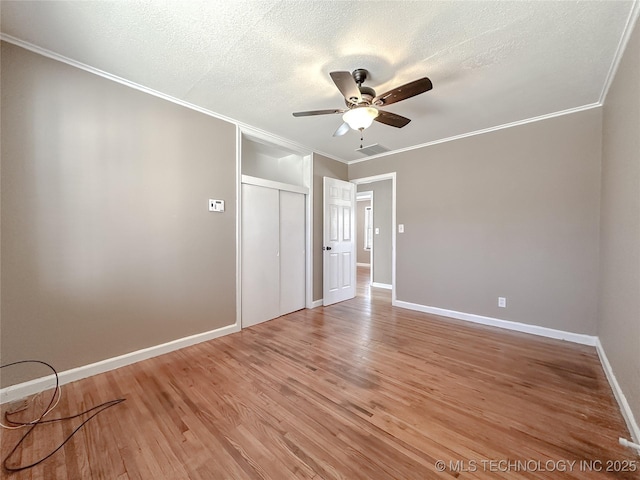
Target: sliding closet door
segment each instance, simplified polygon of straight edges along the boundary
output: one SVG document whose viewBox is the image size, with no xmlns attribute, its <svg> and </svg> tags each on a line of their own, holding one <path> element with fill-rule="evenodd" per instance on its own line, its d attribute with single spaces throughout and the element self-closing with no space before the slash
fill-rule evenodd
<svg viewBox="0 0 640 480">
<path fill-rule="evenodd" d="M 306 275 L 305 258 L 305 198 L 303 194 L 286 191 L 280 191 L 280 314 L 282 315 L 305 308 L 305 279 Z"/>
<path fill-rule="evenodd" d="M 279 224 L 279 190 L 252 185 L 242 184 L 242 326 L 246 327 L 280 316 L 280 293 Z"/>
</svg>

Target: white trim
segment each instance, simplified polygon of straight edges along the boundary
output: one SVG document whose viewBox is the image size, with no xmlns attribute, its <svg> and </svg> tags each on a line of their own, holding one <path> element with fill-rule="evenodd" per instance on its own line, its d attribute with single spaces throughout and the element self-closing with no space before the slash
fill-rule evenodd
<svg viewBox="0 0 640 480">
<path fill-rule="evenodd" d="M 638 455 L 640 455 L 640 444 L 635 443 L 631 442 L 624 438 L 620 437 L 619 440 L 619 444 L 623 446 L 637 450 Z"/>
<path fill-rule="evenodd" d="M 396 185 L 396 172 L 391 173 L 392 185 L 392 304 L 397 300 L 396 279 L 396 256 L 397 234 L 397 226 L 396 203 L 396 194 L 397 190 Z"/>
<path fill-rule="evenodd" d="M 390 173 L 374 175 L 372 176 L 359 178 L 350 180 L 351 183 L 355 183 L 356 185 L 372 183 L 380 181 L 388 180 L 394 178 L 397 172 L 390 172 Z M 358 192 L 361 193 L 368 193 L 369 191 L 365 192 Z"/>
<path fill-rule="evenodd" d="M 313 153 L 305 155 L 305 164 L 307 169 L 308 175 L 309 192 L 306 196 L 306 240 L 305 244 L 306 252 L 306 297 L 305 302 L 306 308 L 312 308 L 313 298 Z"/>
<path fill-rule="evenodd" d="M 306 307 L 310 309 L 311 309 L 323 306 L 323 299 L 319 299 L 311 302 L 310 306 Z"/>
<path fill-rule="evenodd" d="M 274 189 L 287 191 L 307 195 L 309 194 L 309 188 L 302 186 L 294 185 L 275 181 L 269 180 L 263 178 L 255 177 L 247 175 L 242 175 L 241 180 L 242 184 L 248 184 L 270 188 Z"/>
<path fill-rule="evenodd" d="M 51 59 L 58 61 L 87 72 L 170 102 L 241 127 L 243 131 L 250 132 L 250 135 L 258 138 L 271 139 L 277 139 L 277 143 L 285 145 L 289 148 L 304 152 L 308 152 L 315 149 L 289 140 L 267 131 L 259 129 L 234 119 L 150 88 L 120 77 L 83 63 L 64 56 L 4 33 L 0 33 L 0 40 L 4 41 Z M 344 163 L 349 163 L 344 160 L 327 153 L 315 150 L 320 154 L 334 160 Z"/>
<path fill-rule="evenodd" d="M 624 393 L 618 383 L 612 368 L 609 362 L 603 347 L 599 338 L 596 338 L 596 349 L 604 371 L 621 411 L 627 426 L 634 442 L 640 442 L 640 428 L 636 420 Z"/>
<path fill-rule="evenodd" d="M 368 201 L 372 200 L 373 191 L 366 191 L 364 192 L 356 192 L 356 201 Z"/>
<path fill-rule="evenodd" d="M 385 289 L 392 290 L 392 285 L 383 283 L 375 282 L 371 282 L 370 284 L 372 288 L 373 287 Z"/>
<path fill-rule="evenodd" d="M 422 305 L 398 300 L 393 302 L 393 306 L 418 311 L 435 315 L 453 318 L 470 322 L 536 335 L 551 338 L 563 340 L 584 345 L 595 346 L 598 337 L 584 334 L 580 334 L 534 325 L 499 319 L 456 311 Z"/>
<path fill-rule="evenodd" d="M 580 112 L 594 108 L 600 107 L 603 105 L 599 102 L 552 113 L 517 121 L 492 127 L 432 141 L 404 148 L 398 149 L 367 157 L 362 159 L 352 160 L 348 162 L 349 165 L 364 162 L 383 157 L 439 144 L 496 131 L 557 117 Z"/>
<path fill-rule="evenodd" d="M 242 326 L 242 284 L 241 280 L 242 264 L 242 253 L 241 249 L 242 231 L 241 224 L 242 202 L 242 189 L 241 185 L 242 171 L 242 133 L 240 127 L 236 125 L 236 245 L 236 324 Z"/>
<path fill-rule="evenodd" d="M 600 106 L 603 105 L 609 90 L 614 80 L 620 63 L 624 54 L 626 47 L 634 29 L 634 25 L 637 21 L 640 14 L 640 0 L 635 0 L 633 5 L 629 13 L 626 24 L 619 42 L 616 51 L 605 80 L 599 99 Z"/>
<path fill-rule="evenodd" d="M 102 373 L 161 355 L 183 348 L 240 331 L 239 323 L 235 323 L 224 327 L 179 339 L 90 364 L 68 370 L 58 373 L 59 380 L 61 385 Z M 7 387 L 0 390 L 0 404 L 10 402 L 50 388 L 55 385 L 53 374 Z"/>
<path fill-rule="evenodd" d="M 370 263 L 362 263 L 358 262 L 357 261 L 356 266 L 361 267 L 370 267 Z"/>
</svg>

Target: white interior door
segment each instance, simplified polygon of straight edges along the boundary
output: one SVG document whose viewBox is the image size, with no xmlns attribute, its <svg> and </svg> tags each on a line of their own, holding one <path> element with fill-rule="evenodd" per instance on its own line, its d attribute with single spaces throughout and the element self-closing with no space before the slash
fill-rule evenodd
<svg viewBox="0 0 640 480">
<path fill-rule="evenodd" d="M 323 200 L 324 209 L 323 248 L 323 305 L 328 305 L 355 297 L 356 270 L 355 245 L 355 220 L 354 216 L 356 207 L 355 184 L 331 178 L 324 177 Z"/>
<path fill-rule="evenodd" d="M 242 300 L 242 326 L 247 327 L 280 316 L 280 301 L 279 216 L 279 190 L 247 184 L 242 184 Z"/>
<path fill-rule="evenodd" d="M 306 242 L 305 233 L 305 198 L 303 194 L 286 191 L 280 191 L 280 316 L 305 308 L 306 304 L 305 292 L 306 284 L 305 246 Z"/>
</svg>

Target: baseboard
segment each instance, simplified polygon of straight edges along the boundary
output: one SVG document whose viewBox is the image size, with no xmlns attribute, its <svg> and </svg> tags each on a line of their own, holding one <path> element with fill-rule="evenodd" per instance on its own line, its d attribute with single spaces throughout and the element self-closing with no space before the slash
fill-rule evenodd
<svg viewBox="0 0 640 480">
<path fill-rule="evenodd" d="M 621 388 L 616 378 L 610 363 L 609 362 L 603 347 L 599 338 L 597 338 L 595 346 L 601 362 L 604 371 L 622 413 L 624 419 L 631 434 L 633 442 L 640 443 L 640 428 L 636 420 L 624 393 Z"/>
<path fill-rule="evenodd" d="M 431 314 L 448 317 L 471 322 L 526 333 L 592 346 L 596 346 L 597 337 L 595 336 L 580 334 L 533 325 L 510 321 L 472 314 L 433 307 L 396 300 L 392 305 L 399 307 Z"/>
<path fill-rule="evenodd" d="M 392 289 L 392 285 L 383 283 L 375 282 L 371 282 L 370 286 L 380 288 L 391 290 Z"/>
<path fill-rule="evenodd" d="M 122 367 L 199 343 L 240 331 L 240 324 L 235 324 L 194 335 L 136 351 L 87 365 L 75 368 L 58 373 L 60 385 L 65 384 Z M 14 401 L 53 387 L 56 383 L 53 374 L 0 389 L 0 404 Z"/>
<path fill-rule="evenodd" d="M 310 309 L 311 309 L 323 306 L 323 299 L 319 299 L 311 302 L 310 306 L 306 307 Z"/>
<path fill-rule="evenodd" d="M 359 267 L 370 267 L 370 263 L 357 263 L 356 265 Z"/>
</svg>

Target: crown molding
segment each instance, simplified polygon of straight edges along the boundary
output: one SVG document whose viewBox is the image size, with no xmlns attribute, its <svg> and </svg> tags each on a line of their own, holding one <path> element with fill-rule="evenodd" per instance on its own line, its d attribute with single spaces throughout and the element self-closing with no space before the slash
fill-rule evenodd
<svg viewBox="0 0 640 480">
<path fill-rule="evenodd" d="M 422 148 L 474 136 L 523 125 L 553 118 L 571 114 L 603 106 L 599 103 L 594 103 L 586 105 L 556 112 L 539 116 L 517 121 L 488 128 L 474 131 L 421 144 L 386 152 L 369 157 L 348 162 L 349 165 L 368 161 L 379 158 Z"/>
<path fill-rule="evenodd" d="M 347 162 L 330 154 L 322 152 L 267 131 L 255 127 L 245 123 L 191 103 L 112 74 L 38 46 L 4 33 L 0 33 L 0 40 L 14 45 L 37 54 L 68 65 L 153 96 L 212 117 L 238 126 L 242 131 L 254 136 L 269 139 L 281 145 L 285 145 L 292 149 L 309 154 L 314 151 L 329 158 L 345 163 Z"/>
<path fill-rule="evenodd" d="M 608 72 L 603 88 L 600 95 L 599 104 L 603 105 L 610 87 L 613 82 L 625 50 L 640 15 L 640 0 L 635 0 L 629 14 L 627 21 Z"/>
</svg>

